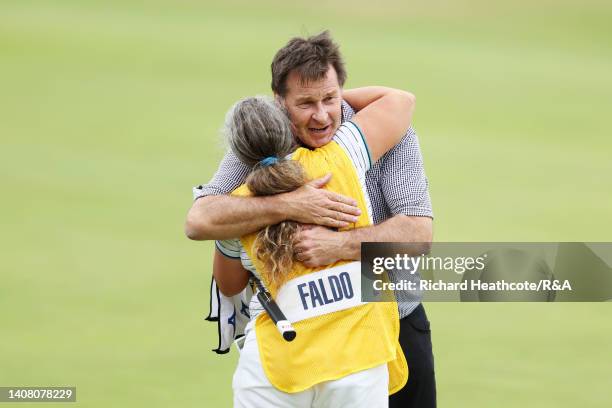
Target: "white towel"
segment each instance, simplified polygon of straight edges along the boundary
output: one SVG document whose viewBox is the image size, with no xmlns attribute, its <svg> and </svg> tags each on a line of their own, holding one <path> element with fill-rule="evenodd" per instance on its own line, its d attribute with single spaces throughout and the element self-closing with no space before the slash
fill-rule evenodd
<svg viewBox="0 0 612 408">
<path fill-rule="evenodd" d="M 218 347 L 212 350 L 219 354 L 224 354 L 229 352 L 232 343 L 237 339 L 243 336 L 245 328 L 250 319 L 249 308 L 249 304 L 254 293 L 253 285 L 249 284 L 246 287 L 240 294 L 230 297 L 223 295 L 219 290 L 213 277 L 211 280 L 210 291 L 210 310 L 208 315 L 205 320 L 213 322 L 217 322 L 218 336 Z"/>
</svg>

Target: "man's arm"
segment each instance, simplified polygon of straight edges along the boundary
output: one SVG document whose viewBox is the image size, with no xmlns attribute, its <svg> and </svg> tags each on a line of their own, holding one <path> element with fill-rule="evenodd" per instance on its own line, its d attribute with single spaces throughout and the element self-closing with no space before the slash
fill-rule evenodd
<svg viewBox="0 0 612 408">
<path fill-rule="evenodd" d="M 361 242 L 404 242 L 421 243 L 412 248 L 414 256 L 429 253 L 433 234 L 431 204 L 428 189 L 428 182 L 425 174 L 417 136 L 412 128 L 398 145 L 384 156 L 381 171 L 382 175 L 380 182 L 385 201 L 394 217 L 374 226 L 341 232 L 315 227 L 307 227 L 299 234 L 296 249 L 296 257 L 309 266 L 320 266 L 329 264 L 341 259 L 352 260 L 360 260 Z"/>
<path fill-rule="evenodd" d="M 295 246 L 296 258 L 309 267 L 317 267 L 331 264 L 339 260 L 361 260 L 361 242 L 403 242 L 416 243 L 413 247 L 408 248 L 410 257 L 429 253 L 432 239 L 432 219 L 428 217 L 408 216 L 399 214 L 379 224 L 373 226 L 338 232 L 319 226 L 309 226 L 302 229 L 298 236 L 298 242 Z"/>
<path fill-rule="evenodd" d="M 203 197 L 195 201 L 187 216 L 185 231 L 188 238 L 197 240 L 236 238 L 260 230 L 266 226 L 275 224 L 287 220 L 292 220 L 307 224 L 316 224 L 336 228 L 341 228 L 357 221 L 357 216 L 361 213 L 355 200 L 323 189 L 321 188 L 332 178 L 330 174 L 322 178 L 317 179 L 291 192 L 272 196 L 260 197 L 212 196 Z"/>
<path fill-rule="evenodd" d="M 232 152 L 228 152 L 223 159 L 218 170 L 209 183 L 194 189 L 195 201 L 188 213 L 185 225 L 185 233 L 189 239 L 198 240 L 234 238 L 259 230 L 264 227 L 289 219 L 304 223 L 312 223 L 337 228 L 344 227 L 355 221 L 360 212 L 355 201 L 350 198 L 322 189 L 329 179 L 330 175 L 314 181 L 292 192 L 268 197 L 237 197 L 227 195 L 244 182 L 250 170 Z"/>
</svg>

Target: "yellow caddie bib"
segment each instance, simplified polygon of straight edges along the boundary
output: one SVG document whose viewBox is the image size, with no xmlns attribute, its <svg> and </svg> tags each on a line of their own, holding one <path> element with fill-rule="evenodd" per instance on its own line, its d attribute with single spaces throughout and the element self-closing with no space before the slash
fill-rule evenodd
<svg viewBox="0 0 612 408">
<path fill-rule="evenodd" d="M 280 288 L 271 287 L 266 278 L 264 266 L 255 256 L 252 249 L 256 237 L 256 233 L 241 237 L 242 244 L 265 284 L 274 298 L 282 303 L 287 304 L 294 321 L 287 315 L 298 335 L 291 343 L 284 340 L 267 314 L 262 312 L 257 318 L 255 327 L 262 366 L 269 381 L 279 390 L 290 393 L 300 392 L 321 382 L 338 379 L 347 375 L 386 363 L 389 369 L 389 394 L 395 393 L 405 385 L 408 377 L 408 366 L 398 341 L 399 331 L 399 318 L 397 304 L 393 302 L 361 303 L 359 273 L 355 268 L 360 263 L 343 261 L 321 268 L 309 268 L 300 263 L 295 264 L 284 285 Z M 362 213 L 354 227 L 362 227 L 372 225 L 367 212 L 366 199 L 354 165 L 344 150 L 334 141 L 320 148 L 312 150 L 299 147 L 291 158 L 301 163 L 309 179 L 319 178 L 330 172 L 334 174 L 325 188 L 355 199 Z M 252 195 L 244 184 L 232 193 L 235 195 Z"/>
</svg>

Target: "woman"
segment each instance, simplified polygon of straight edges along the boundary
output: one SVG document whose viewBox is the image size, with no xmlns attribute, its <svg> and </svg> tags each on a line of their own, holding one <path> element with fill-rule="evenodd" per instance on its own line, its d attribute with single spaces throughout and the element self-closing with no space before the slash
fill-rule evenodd
<svg viewBox="0 0 612 408">
<path fill-rule="evenodd" d="M 249 277 L 248 270 L 265 284 L 298 332 L 298 338 L 290 343 L 284 342 L 268 316 L 252 303 L 250 321 L 233 385 L 235 406 L 284 406 L 291 407 L 331 406 L 387 406 L 388 392 L 401 388 L 407 379 L 405 360 L 397 343 L 398 329 L 397 306 L 393 303 L 361 303 L 359 262 L 340 262 L 323 268 L 311 269 L 294 260 L 293 238 L 300 227 L 296 222 L 286 221 L 237 240 L 218 241 L 215 257 L 214 275 L 221 292 L 231 296 L 246 287 Z M 230 147 L 241 161 L 253 167 L 245 185 L 235 191 L 237 195 L 270 195 L 291 191 L 300 187 L 310 180 L 331 172 L 335 175 L 326 187 L 336 192 L 356 198 L 363 213 L 354 227 L 372 225 L 370 205 L 364 182 L 365 172 L 406 133 L 414 107 L 414 97 L 408 93 L 383 87 L 369 87 L 344 92 L 343 97 L 359 111 L 350 122 L 342 124 L 329 144 L 313 150 L 296 147 L 286 115 L 270 100 L 263 98 L 248 98 L 237 103 L 226 117 L 226 133 Z"/>
</svg>

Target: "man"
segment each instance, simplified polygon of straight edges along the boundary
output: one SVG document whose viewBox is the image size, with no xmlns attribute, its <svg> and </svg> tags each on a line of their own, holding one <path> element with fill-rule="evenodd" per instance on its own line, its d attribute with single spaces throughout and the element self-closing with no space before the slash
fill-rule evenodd
<svg viewBox="0 0 612 408">
<path fill-rule="evenodd" d="M 249 170 L 231 153 L 226 154 L 217 172 L 209 184 L 195 188 L 197 198 L 189 212 L 186 224 L 186 233 L 189 238 L 198 240 L 234 238 L 256 231 L 264 227 L 289 219 L 317 226 L 301 231 L 296 246 L 296 258 L 311 267 L 326 265 L 339 260 L 360 260 L 361 242 L 412 242 L 424 244 L 415 247 L 415 256 L 428 252 L 432 236 L 432 213 L 428 189 L 416 133 L 411 129 L 396 147 L 390 151 L 367 173 L 366 184 L 372 203 L 375 226 L 339 232 L 325 227 L 343 227 L 354 221 L 359 213 L 353 200 L 321 189 L 329 179 L 329 175 L 292 192 L 268 197 L 236 197 L 227 195 L 243 182 Z M 305 146 L 315 148 L 327 144 L 342 121 L 349 120 L 355 111 L 342 100 L 342 87 L 346 78 L 346 71 L 337 45 L 333 43 L 327 31 L 309 38 L 293 38 L 276 55 L 272 63 L 272 89 L 277 100 L 286 110 L 292 123 L 294 135 Z M 422 305 L 417 302 L 403 302 L 402 294 L 398 292 L 400 319 L 400 341 L 408 362 L 410 377 L 404 389 L 390 397 L 390 407 L 432 407 L 436 405 L 435 381 L 429 324 Z M 391 277 L 396 280 L 404 278 L 398 274 Z"/>
</svg>

